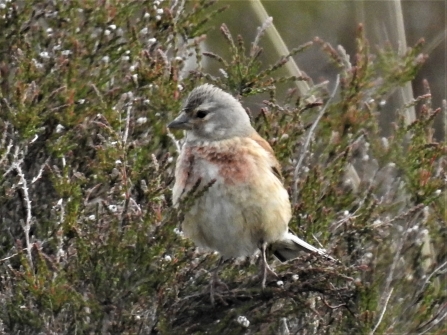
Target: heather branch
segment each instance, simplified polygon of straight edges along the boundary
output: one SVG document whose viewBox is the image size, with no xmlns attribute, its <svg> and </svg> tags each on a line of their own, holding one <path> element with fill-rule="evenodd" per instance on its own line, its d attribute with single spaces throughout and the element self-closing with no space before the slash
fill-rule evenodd
<svg viewBox="0 0 447 335">
<path fill-rule="evenodd" d="M 18 255 L 19 255 L 19 253 L 15 253 L 11 255 L 4 258 L 0 259 L 0 263 L 1 263 Z"/>
<path fill-rule="evenodd" d="M 127 140 L 129 132 L 130 119 L 132 106 L 130 105 L 129 105 L 126 110 L 126 123 L 125 130 L 123 135 L 123 139 L 122 140 L 124 145 L 127 141 Z"/>
<path fill-rule="evenodd" d="M 337 76 L 334 88 L 331 94 L 324 107 L 320 111 L 316 119 L 312 125 L 310 129 L 304 145 L 298 162 L 295 168 L 294 173 L 293 196 L 293 204 L 296 204 L 298 197 L 298 182 L 299 172 L 302 164 L 306 155 L 311 139 L 313 136 L 316 128 L 320 120 L 326 111 L 337 91 L 339 84 L 339 74 Z"/>
<path fill-rule="evenodd" d="M 57 204 L 58 207 L 59 205 L 60 211 L 60 217 L 58 226 L 59 226 L 58 230 L 56 234 L 57 244 L 57 256 L 58 256 L 57 260 L 59 261 L 61 257 L 62 257 L 66 254 L 65 253 L 63 249 L 63 223 L 65 219 L 65 207 L 63 201 L 63 199 L 60 199 Z"/>
<path fill-rule="evenodd" d="M 11 166 L 16 171 L 18 175 L 20 180 L 19 184 L 23 192 L 23 196 L 25 204 L 26 212 L 26 217 L 25 222 L 21 221 L 21 225 L 23 230 L 25 234 L 25 240 L 28 260 L 31 267 L 32 267 L 32 259 L 30 243 L 30 238 L 29 234 L 32 222 L 32 218 L 31 209 L 32 208 L 27 181 L 24 174 L 22 170 L 21 164 L 23 163 L 23 158 L 19 159 L 18 154 L 19 149 L 20 148 L 16 147 L 14 158 L 14 160 Z"/>
<path fill-rule="evenodd" d="M 0 143 L 0 147 L 3 147 L 5 145 L 7 136 L 7 130 L 10 124 L 7 120 L 5 123 L 4 121 L 4 128 L 2 136 Z"/>
<path fill-rule="evenodd" d="M 49 157 L 48 157 L 45 162 L 44 162 L 39 170 L 37 175 L 32 179 L 31 184 L 35 183 L 35 182 L 41 178 L 43 171 L 47 165 L 49 161 Z"/>
<path fill-rule="evenodd" d="M 12 144 L 12 140 L 10 140 L 6 148 L 6 151 L 5 152 L 0 159 L 0 166 L 3 163 L 9 154 L 11 149 L 13 145 Z M 6 172 L 5 174 L 7 174 Z"/>
<path fill-rule="evenodd" d="M 426 279 L 422 287 L 416 295 L 415 296 L 417 300 L 418 298 L 418 296 L 423 293 L 425 289 L 429 283 L 432 277 L 442 270 L 443 268 L 447 266 L 447 261 L 446 261 L 435 269 Z"/>
</svg>

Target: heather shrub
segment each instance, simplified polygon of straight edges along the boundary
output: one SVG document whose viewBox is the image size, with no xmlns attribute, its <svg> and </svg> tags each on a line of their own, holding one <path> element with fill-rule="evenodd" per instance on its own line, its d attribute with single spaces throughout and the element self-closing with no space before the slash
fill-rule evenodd
<svg viewBox="0 0 447 335">
<path fill-rule="evenodd" d="M 222 40 L 232 52 L 229 59 L 201 48 L 210 19 L 224 10 L 211 1 L 113 1 L 44 1 L 1 2 L 0 116 L 0 334 L 18 333 L 235 334 L 307 333 L 311 334 L 366 333 L 442 333 L 446 311 L 446 144 L 433 140 L 433 118 L 447 110 L 432 105 L 429 84 L 424 82 L 426 93 L 400 106 L 390 135 L 384 135 L 378 120 L 390 95 L 412 79 L 427 58 L 421 53 L 422 41 L 401 55 L 386 45 L 372 49 L 359 26 L 356 53 L 351 60 L 341 47 L 336 48 L 319 38 L 298 47 L 273 64 L 262 64 L 260 41 L 270 22 L 261 27 L 252 43 L 221 25 Z M 212 308 L 206 288 L 219 255 L 201 252 L 181 236 L 181 212 L 173 208 L 171 197 L 174 165 L 183 134 L 170 134 L 165 126 L 178 112 L 182 101 L 193 87 L 208 81 L 238 96 L 244 104 L 246 96 L 260 97 L 264 107 L 248 111 L 257 130 L 273 147 L 283 167 L 284 182 L 293 202 L 292 230 L 310 243 L 323 247 L 340 260 L 339 265 L 310 255 L 283 264 L 270 258 L 280 276 L 263 291 L 256 276 L 258 257 L 228 261 L 219 276 L 229 287 Z M 320 48 L 340 76 L 329 83 L 315 84 L 306 75 L 278 75 L 290 57 L 311 47 Z M 204 57 L 219 67 L 217 76 L 203 67 Z M 415 107 L 417 120 L 407 119 L 406 109 Z M 307 82 L 308 91 L 297 90 L 296 82 Z M 278 92 L 285 92 L 285 98 L 278 98 Z"/>
</svg>

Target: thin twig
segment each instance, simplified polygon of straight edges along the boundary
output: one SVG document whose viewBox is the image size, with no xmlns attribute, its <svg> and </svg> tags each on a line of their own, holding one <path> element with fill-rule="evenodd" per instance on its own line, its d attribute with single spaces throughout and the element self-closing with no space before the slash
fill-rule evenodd
<svg viewBox="0 0 447 335">
<path fill-rule="evenodd" d="M 21 149 L 17 146 L 16 146 L 14 151 L 13 158 L 13 162 L 18 162 L 20 165 L 21 161 L 18 160 L 19 149 Z M 14 164 L 10 164 L 12 165 L 4 172 L 3 177 L 4 177 L 10 173 L 10 172 L 14 170 L 15 166 Z"/>
<path fill-rule="evenodd" d="M 44 162 L 39 170 L 37 175 L 32 179 L 31 184 L 35 183 L 38 179 L 39 180 L 42 175 L 44 169 L 48 164 L 50 157 L 48 157 L 45 162 Z"/>
<path fill-rule="evenodd" d="M 447 311 L 445 311 L 441 316 L 442 308 L 443 308 L 447 307 L 447 304 L 445 304 L 441 307 L 441 311 L 438 313 L 430 320 L 423 325 L 419 327 L 418 326 L 419 334 L 421 335 L 425 334 L 429 331 L 435 326 L 442 323 L 440 322 L 447 317 Z M 423 331 L 420 329 L 424 327 L 428 327 Z"/>
<path fill-rule="evenodd" d="M 3 163 L 9 154 L 12 147 L 13 146 L 12 141 L 13 140 L 10 140 L 6 148 L 6 150 L 0 159 L 0 166 Z M 5 174 L 7 174 L 6 172 Z"/>
<path fill-rule="evenodd" d="M 4 145 L 5 145 L 8 132 L 7 131 L 10 124 L 7 120 L 5 123 L 4 121 L 4 127 L 1 141 L 0 142 L 0 147 L 4 147 Z"/>
<path fill-rule="evenodd" d="M 447 265 L 447 261 L 446 261 L 438 267 L 428 276 L 423 285 L 421 289 L 418 293 L 418 295 L 423 293 L 423 292 L 425 288 L 428 284 L 431 278 L 443 268 Z"/>
<path fill-rule="evenodd" d="M 142 214 L 142 211 L 140 205 L 131 197 L 130 196 L 129 200 L 136 209 L 137 210 L 137 214 L 140 215 Z"/>
<path fill-rule="evenodd" d="M 302 164 L 306 155 L 311 139 L 318 124 L 320 120 L 326 111 L 337 91 L 339 84 L 339 75 L 337 75 L 335 85 L 333 90 L 330 96 L 325 105 L 321 110 L 313 124 L 310 129 L 304 145 L 298 162 L 295 168 L 294 173 L 293 196 L 293 204 L 296 204 L 298 196 L 298 182 L 299 172 Z"/>
<path fill-rule="evenodd" d="M 326 300 L 323 296 L 321 297 L 323 302 L 326 306 L 327 307 L 330 309 L 337 309 L 341 307 L 343 307 L 347 305 L 346 303 L 342 303 L 338 305 L 334 306 L 331 306 Z"/>
<path fill-rule="evenodd" d="M 30 243 L 30 238 L 29 234 L 31 225 L 32 223 L 31 202 L 29 195 L 27 181 L 23 172 L 20 163 L 21 165 L 22 160 L 14 161 L 12 166 L 16 170 L 20 180 L 20 183 L 23 194 L 25 204 L 26 212 L 26 219 L 24 224 L 22 224 L 23 231 L 24 229 L 27 252 L 28 259 L 31 267 L 32 267 L 32 259 Z"/>
<path fill-rule="evenodd" d="M 129 105 L 127 108 L 126 113 L 126 123 L 125 130 L 123 135 L 123 139 L 122 140 L 124 144 L 126 144 L 128 136 L 129 130 L 130 121 L 130 117 L 131 113 L 132 105 Z"/>
<path fill-rule="evenodd" d="M 447 100 L 442 100 L 441 118 L 444 129 L 444 138 L 446 138 L 447 136 Z M 444 194 L 447 194 L 445 191 Z"/>
<path fill-rule="evenodd" d="M 0 263 L 4 262 L 5 261 L 18 255 L 19 255 L 19 253 L 15 253 L 2 259 L 0 259 Z"/>
<path fill-rule="evenodd" d="M 62 197 L 58 202 L 57 204 L 60 208 L 60 217 L 58 225 L 59 226 L 58 231 L 56 234 L 57 246 L 57 262 L 60 262 L 61 258 L 65 255 L 65 253 L 63 249 L 63 223 L 65 219 L 65 208 L 64 203 Z"/>
<path fill-rule="evenodd" d="M 382 321 L 384 315 L 386 311 L 389 300 L 393 292 L 394 288 L 391 288 L 391 289 L 385 302 L 385 304 L 383 308 L 378 321 L 373 329 L 370 334 L 371 335 L 373 335 L 379 326 Z"/>
<path fill-rule="evenodd" d="M 384 292 L 390 291 L 390 295 L 393 290 L 393 288 L 390 289 L 390 286 L 394 278 L 394 273 L 396 269 L 398 261 L 401 257 L 401 254 L 403 247 L 408 235 L 408 226 L 410 225 L 410 220 L 408 220 L 404 228 L 404 231 L 400 240 L 395 250 L 393 259 L 386 281 L 385 285 Z M 415 222 L 418 219 L 420 212 L 416 212 L 414 215 L 414 220 L 411 222 Z M 385 301 L 384 306 L 384 311 L 389 300 L 389 295 Z M 379 325 L 377 324 L 370 335 L 372 335 Z M 381 316 L 378 323 L 380 323 L 383 315 Z M 381 300 L 384 298 L 381 296 Z M 382 314 L 385 312 L 383 311 Z"/>
<path fill-rule="evenodd" d="M 181 147 L 178 140 L 175 137 L 170 131 L 171 130 L 167 129 L 167 136 L 172 139 L 172 140 L 175 145 L 177 153 L 180 153 L 181 151 Z"/>
<path fill-rule="evenodd" d="M 99 98 L 101 102 L 101 104 L 104 104 L 104 100 L 102 95 L 101 93 L 95 84 L 91 83 L 90 84 L 90 88 L 91 86 Z"/>
<path fill-rule="evenodd" d="M 335 232 L 338 228 L 346 222 L 350 221 L 350 220 L 358 218 L 361 215 L 353 215 L 356 213 L 354 212 L 353 214 L 349 213 L 349 214 L 345 216 L 341 219 L 331 224 L 333 225 L 337 225 L 331 230 Z M 360 210 L 360 207 L 359 208 Z"/>
<path fill-rule="evenodd" d="M 179 2 L 178 0 L 174 0 L 174 1 L 170 9 L 171 11 L 175 13 L 174 20 L 175 24 L 178 21 L 181 15 L 185 11 L 183 11 L 185 4 L 186 0 L 182 0 Z"/>
<path fill-rule="evenodd" d="M 402 250 L 406 240 L 408 236 L 408 226 L 410 225 L 410 221 L 408 221 L 404 231 L 401 235 L 401 239 L 399 241 L 395 251 L 394 250 L 394 255 L 392 263 L 387 277 L 386 280 L 384 292 L 388 291 L 392 282 L 394 278 L 394 273 L 396 269 L 399 259 L 400 259 Z M 416 214 L 413 222 L 416 221 L 419 216 Z"/>
</svg>

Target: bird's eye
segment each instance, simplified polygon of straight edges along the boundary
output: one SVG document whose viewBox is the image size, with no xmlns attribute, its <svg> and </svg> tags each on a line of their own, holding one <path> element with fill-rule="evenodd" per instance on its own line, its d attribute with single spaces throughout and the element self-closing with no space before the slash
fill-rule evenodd
<svg viewBox="0 0 447 335">
<path fill-rule="evenodd" d="M 199 110 L 198 112 L 197 110 L 196 117 L 200 118 L 204 118 L 207 114 L 208 113 L 202 110 Z"/>
</svg>

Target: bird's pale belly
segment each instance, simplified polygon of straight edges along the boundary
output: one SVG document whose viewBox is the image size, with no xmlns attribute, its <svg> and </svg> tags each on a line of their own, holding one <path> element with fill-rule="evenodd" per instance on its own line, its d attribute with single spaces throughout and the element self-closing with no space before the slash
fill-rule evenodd
<svg viewBox="0 0 447 335">
<path fill-rule="evenodd" d="M 287 224 L 290 217 L 285 217 L 283 213 L 289 213 L 289 209 L 283 210 L 284 202 L 288 206 L 288 194 L 282 187 L 271 194 L 257 194 L 256 188 L 249 185 L 233 186 L 224 185 L 218 179 L 195 203 L 185 217 L 183 224 L 183 230 L 186 236 L 193 240 L 198 246 L 218 251 L 225 258 L 238 257 L 252 255 L 257 249 L 261 242 L 270 242 L 280 239 L 287 231 Z M 286 196 L 287 201 L 283 202 Z"/>
</svg>

